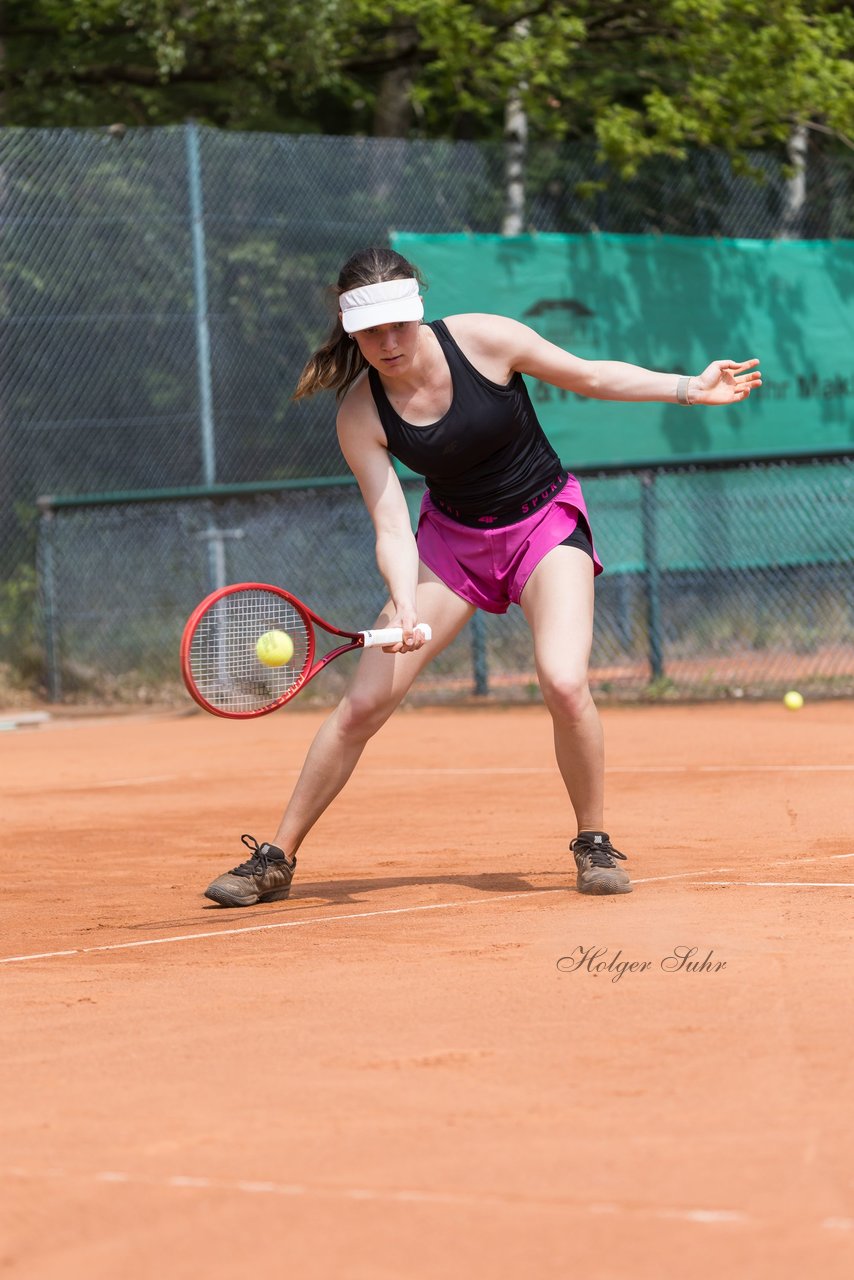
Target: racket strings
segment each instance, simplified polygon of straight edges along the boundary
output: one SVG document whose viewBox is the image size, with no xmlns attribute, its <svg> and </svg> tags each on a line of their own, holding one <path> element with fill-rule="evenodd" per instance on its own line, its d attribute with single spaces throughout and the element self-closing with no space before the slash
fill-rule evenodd
<svg viewBox="0 0 854 1280">
<path fill-rule="evenodd" d="M 256 711 L 275 703 L 301 682 L 310 663 L 313 645 L 310 622 L 291 602 L 274 593 L 252 588 L 221 596 L 201 618 L 192 639 L 189 654 L 190 669 L 198 691 L 209 704 L 224 712 L 247 712 Z M 295 646 L 289 663 L 274 668 L 262 663 L 256 654 L 256 643 L 262 635 L 273 630 L 285 631 Z"/>
</svg>

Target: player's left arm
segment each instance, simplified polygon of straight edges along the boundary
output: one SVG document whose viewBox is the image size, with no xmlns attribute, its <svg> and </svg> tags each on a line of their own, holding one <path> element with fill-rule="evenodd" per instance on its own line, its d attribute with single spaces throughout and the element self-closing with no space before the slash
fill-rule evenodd
<svg viewBox="0 0 854 1280">
<path fill-rule="evenodd" d="M 595 399 L 632 402 L 652 401 L 677 403 L 680 374 L 653 370 L 621 361 L 584 359 L 548 341 L 528 326 L 507 317 L 491 316 L 488 325 L 479 326 L 480 337 L 506 356 L 508 370 L 520 372 L 569 391 Z M 712 361 L 701 374 L 689 376 L 682 388 L 689 404 L 724 405 L 738 403 L 762 384 L 758 358 L 739 362 L 728 359 Z"/>
</svg>

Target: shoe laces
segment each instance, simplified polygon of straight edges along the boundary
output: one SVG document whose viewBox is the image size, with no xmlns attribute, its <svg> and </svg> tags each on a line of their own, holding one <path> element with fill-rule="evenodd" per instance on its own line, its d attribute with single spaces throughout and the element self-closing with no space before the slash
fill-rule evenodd
<svg viewBox="0 0 854 1280">
<path fill-rule="evenodd" d="M 626 855 L 615 849 L 606 835 L 597 840 L 590 836 L 582 834 L 571 842 L 570 850 L 574 853 L 589 857 L 591 865 L 606 868 L 614 868 L 616 859 L 627 860 Z"/>
<path fill-rule="evenodd" d="M 232 869 L 231 874 L 240 876 L 249 877 L 265 873 L 271 860 L 265 850 L 269 845 L 259 845 L 256 839 L 251 835 L 245 834 L 240 837 L 243 844 L 252 851 L 252 856 L 242 864 Z"/>
</svg>

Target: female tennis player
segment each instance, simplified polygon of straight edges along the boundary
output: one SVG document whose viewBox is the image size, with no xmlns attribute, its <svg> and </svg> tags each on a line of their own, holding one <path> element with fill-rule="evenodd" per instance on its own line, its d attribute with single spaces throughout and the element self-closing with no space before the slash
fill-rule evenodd
<svg viewBox="0 0 854 1280">
<path fill-rule="evenodd" d="M 462 314 L 424 324 L 419 271 L 394 250 L 374 247 L 358 252 L 343 266 L 337 284 L 339 313 L 331 335 L 305 365 L 294 398 L 333 388 L 340 402 L 337 423 L 339 442 L 375 526 L 377 563 L 390 597 L 377 625 L 402 627 L 405 640 L 387 650 L 366 649 L 343 699 L 317 732 L 273 841 L 260 844 L 245 835 L 250 858 L 209 885 L 205 896 L 227 907 L 287 898 L 301 842 L 353 772 L 367 742 L 392 714 L 422 669 L 457 635 L 477 609 L 503 614 L 512 603 L 521 607 L 530 627 L 539 686 L 553 722 L 556 758 L 574 816 L 575 833 L 570 843 L 579 891 L 588 895 L 631 892 L 624 857 L 604 830 L 603 733 L 586 678 L 593 626 L 594 577 L 602 571 L 580 485 L 559 460 L 536 417 L 522 374 L 578 394 L 603 400 L 715 406 L 738 404 L 762 383 L 757 361 L 714 360 L 699 376 L 685 377 L 615 361 L 582 359 L 546 341 L 528 326 L 497 314 Z M 427 479 L 415 535 L 393 457 Z M 419 618 L 431 624 L 432 640 L 426 645 L 417 627 Z"/>
</svg>

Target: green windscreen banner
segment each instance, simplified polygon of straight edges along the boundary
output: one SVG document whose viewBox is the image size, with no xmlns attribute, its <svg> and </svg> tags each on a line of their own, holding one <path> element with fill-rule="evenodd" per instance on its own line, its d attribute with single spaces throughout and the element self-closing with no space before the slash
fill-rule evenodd
<svg viewBox="0 0 854 1280">
<path fill-rule="evenodd" d="M 527 378 L 540 421 L 566 466 L 573 468 L 760 456 L 826 454 L 854 448 L 854 241 L 777 241 L 646 236 L 543 234 L 508 238 L 495 235 L 424 235 L 395 232 L 391 243 L 426 276 L 425 317 L 430 320 L 468 311 L 506 315 L 526 323 L 550 341 L 586 359 L 623 361 L 676 374 L 699 374 L 711 360 L 760 358 L 764 386 L 745 403 L 729 408 L 682 407 L 675 404 L 634 404 L 592 400 Z"/>
</svg>

